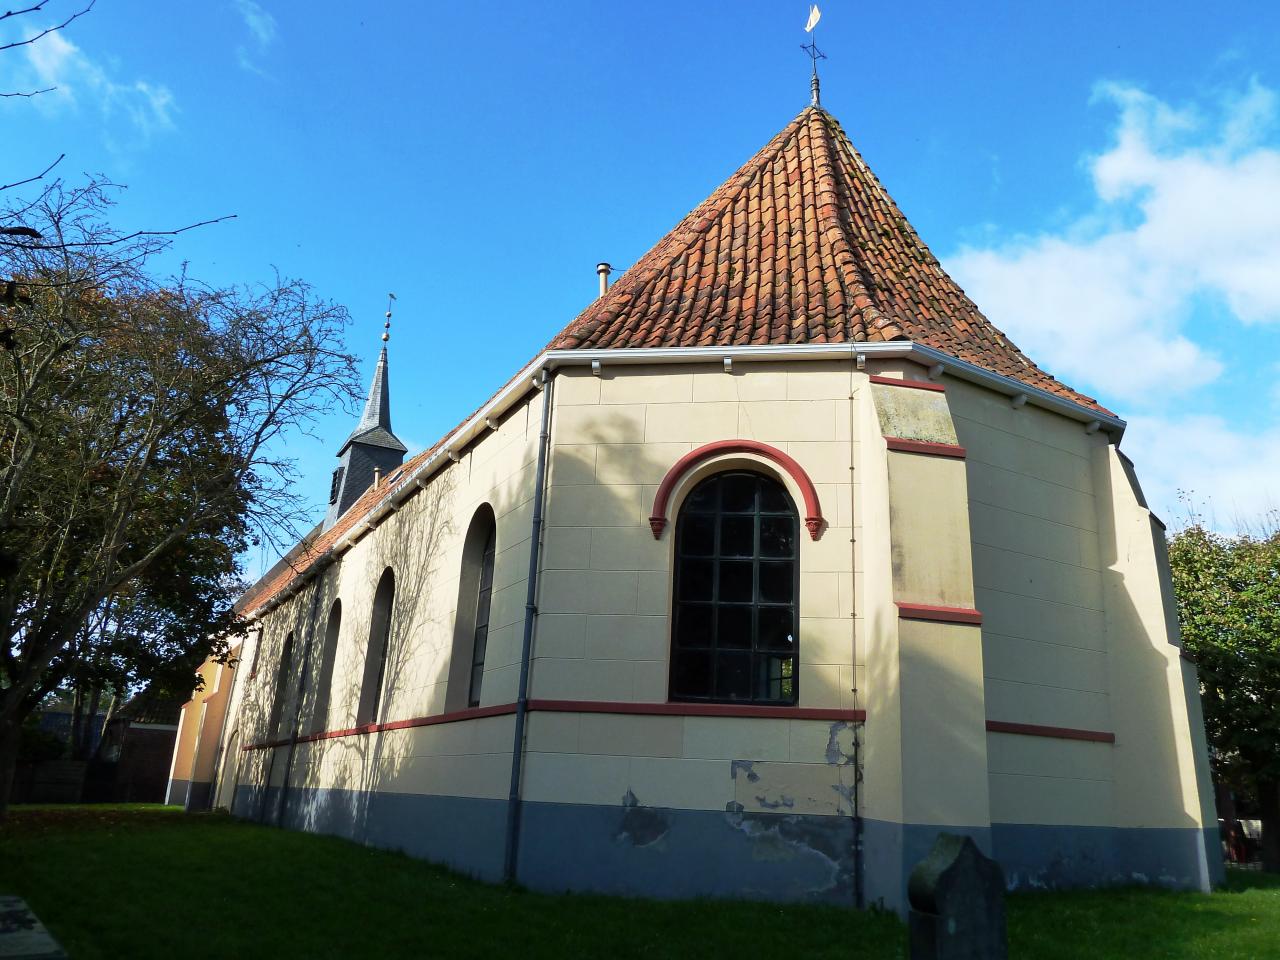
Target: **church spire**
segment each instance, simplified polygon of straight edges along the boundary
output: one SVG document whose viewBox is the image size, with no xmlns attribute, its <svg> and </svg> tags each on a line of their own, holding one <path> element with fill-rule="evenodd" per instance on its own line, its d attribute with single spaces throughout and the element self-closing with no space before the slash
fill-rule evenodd
<svg viewBox="0 0 1280 960">
<path fill-rule="evenodd" d="M 401 464 L 408 448 L 392 433 L 387 345 L 391 318 L 391 301 L 395 300 L 394 294 L 389 294 L 388 308 L 385 314 L 384 330 L 381 336 L 383 342 L 362 415 L 354 430 L 337 453 L 341 463 L 332 475 L 329 508 L 324 525 L 326 530 L 381 476 L 385 476 Z"/>
<path fill-rule="evenodd" d="M 391 432 L 391 424 L 389 382 L 387 369 L 388 357 L 387 347 L 382 346 L 362 416 L 356 429 L 356 434 L 368 429 L 379 428 Z"/>
</svg>

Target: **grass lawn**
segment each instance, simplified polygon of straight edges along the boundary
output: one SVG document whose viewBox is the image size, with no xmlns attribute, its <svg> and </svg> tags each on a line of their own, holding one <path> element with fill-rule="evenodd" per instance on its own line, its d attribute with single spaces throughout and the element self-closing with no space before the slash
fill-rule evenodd
<svg viewBox="0 0 1280 960">
<path fill-rule="evenodd" d="M 221 815 L 179 815 L 164 806 L 16 807 L 0 833 L 0 892 L 23 896 L 74 958 L 219 957 L 445 957 L 772 958 L 898 958 L 906 956 L 905 928 L 892 916 L 841 909 L 734 902 L 660 902 L 577 895 L 549 896 L 481 884 L 410 858 L 341 841 L 244 824 Z M 1207 896 L 1142 890 L 1016 895 L 1009 900 L 1011 956 L 1049 960 L 1060 958 L 1280 958 L 1280 880 L 1235 872 L 1226 891 Z"/>
</svg>

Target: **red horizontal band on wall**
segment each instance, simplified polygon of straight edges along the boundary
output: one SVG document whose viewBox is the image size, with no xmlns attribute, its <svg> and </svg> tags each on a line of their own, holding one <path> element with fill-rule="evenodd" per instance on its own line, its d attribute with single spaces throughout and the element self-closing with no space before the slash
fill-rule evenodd
<svg viewBox="0 0 1280 960">
<path fill-rule="evenodd" d="M 534 700 L 527 701 L 528 712 L 544 712 L 679 716 L 702 716 L 834 721 L 865 721 L 866 711 L 859 709 L 809 708 L 803 707 L 720 704 L 549 700 Z M 362 725 L 356 727 L 299 736 L 296 742 L 303 743 L 387 731 L 514 714 L 517 704 L 509 703 L 405 720 Z M 242 751 L 268 749 L 287 745 L 292 741 L 286 738 L 242 746 Z"/>
<path fill-rule="evenodd" d="M 870 375 L 869 379 L 871 383 L 884 385 L 904 387 L 939 392 L 945 392 L 945 386 L 937 383 L 912 379 L 901 379 L 877 375 Z"/>
<path fill-rule="evenodd" d="M 1115 734 L 1108 732 L 1001 721 L 989 720 L 985 723 L 987 731 L 991 732 L 1074 740 L 1109 743 L 1115 743 Z"/>
<path fill-rule="evenodd" d="M 722 704 L 679 702 L 634 702 L 547 700 L 530 700 L 528 706 L 530 711 L 603 714 L 708 717 L 764 718 L 835 721 L 864 721 L 866 714 L 863 709 L 811 708 L 780 706 Z"/>
<path fill-rule="evenodd" d="M 796 460 L 783 451 L 759 441 L 737 439 L 709 443 L 684 455 L 666 473 L 657 490 L 649 521 L 654 538 L 659 539 L 668 523 L 667 514 L 669 498 L 679 480 L 699 464 L 716 456 L 735 453 L 750 453 L 772 461 L 790 475 L 801 490 L 806 513 L 804 521 L 812 540 L 818 540 L 824 521 L 816 488 L 805 471 Z"/>
<path fill-rule="evenodd" d="M 896 602 L 900 619 L 906 619 L 970 625 L 982 625 L 982 613 L 976 609 L 901 602 Z"/>
<path fill-rule="evenodd" d="M 511 703 L 484 707 L 472 708 L 430 716 L 380 723 L 374 723 L 338 730 L 318 732 L 299 736 L 296 742 L 303 743 L 392 730 L 451 723 L 473 719 L 514 714 L 517 704 Z M 289 744 L 291 740 L 287 739 L 263 742 L 243 746 L 242 751 L 271 748 Z"/>
<path fill-rule="evenodd" d="M 896 451 L 915 453 L 961 459 L 966 458 L 966 448 L 958 445 L 915 440 L 891 437 L 885 437 L 888 449 Z"/>
</svg>

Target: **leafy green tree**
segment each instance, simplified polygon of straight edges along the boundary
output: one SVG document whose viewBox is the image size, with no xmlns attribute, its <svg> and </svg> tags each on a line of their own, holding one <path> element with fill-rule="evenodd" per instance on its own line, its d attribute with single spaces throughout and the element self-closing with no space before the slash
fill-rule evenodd
<svg viewBox="0 0 1280 960">
<path fill-rule="evenodd" d="M 147 262 L 165 246 L 157 237 L 115 232 L 107 222 L 108 199 L 102 183 L 72 189 L 58 184 L 22 209 L 36 236 L 0 238 L 0 276 L 15 278 L 0 304 L 0 633 L 0 814 L 7 799 L 22 722 L 51 690 L 77 683 L 116 690 L 222 651 L 237 625 L 229 613 L 234 555 L 253 537 L 291 538 L 305 510 L 296 495 L 292 462 L 278 454 L 286 437 L 335 402 L 351 402 L 356 395 L 354 360 L 341 349 L 345 310 L 317 299 L 296 280 L 257 290 L 212 289 L 183 278 L 160 284 L 147 273 Z"/>
<path fill-rule="evenodd" d="M 1206 731 L 1211 747 L 1216 776 L 1231 788 L 1256 799 L 1263 823 L 1263 864 L 1268 871 L 1280 871 L 1280 528 L 1272 515 L 1262 529 L 1229 536 L 1213 531 L 1194 515 L 1190 524 L 1170 539 L 1169 552 L 1184 647 L 1195 657 L 1201 684 Z"/>
</svg>

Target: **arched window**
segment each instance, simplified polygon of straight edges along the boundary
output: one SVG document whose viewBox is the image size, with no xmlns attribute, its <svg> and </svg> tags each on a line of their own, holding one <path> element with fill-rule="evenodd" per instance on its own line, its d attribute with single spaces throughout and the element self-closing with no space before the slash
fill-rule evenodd
<svg viewBox="0 0 1280 960">
<path fill-rule="evenodd" d="M 794 503 L 782 483 L 760 474 L 739 471 L 716 474 L 698 483 L 684 502 L 677 521 L 670 694 L 674 700 L 795 704 L 798 698 L 798 518 Z"/>
<path fill-rule="evenodd" d="M 326 626 L 315 690 L 315 699 L 312 711 L 311 724 L 314 732 L 324 731 L 328 724 L 328 712 L 332 679 L 340 632 L 342 613 L 342 607 L 340 599 L 335 599 L 331 607 Z"/>
<path fill-rule="evenodd" d="M 282 736 L 286 720 L 284 716 L 284 708 L 288 690 L 294 639 L 291 631 L 283 643 L 277 674 L 276 685 L 268 728 L 268 736 L 272 738 L 278 738 Z"/>
<path fill-rule="evenodd" d="M 496 521 L 492 510 L 486 503 L 475 512 L 464 541 L 453 649 L 446 699 L 446 710 L 455 710 L 477 706 L 480 702 L 487 646 L 496 551 Z"/>
<path fill-rule="evenodd" d="M 389 648 L 395 587 L 393 571 L 388 567 L 380 578 L 374 598 L 369 638 L 357 717 L 357 725 L 376 722 L 381 701 Z"/>
</svg>

